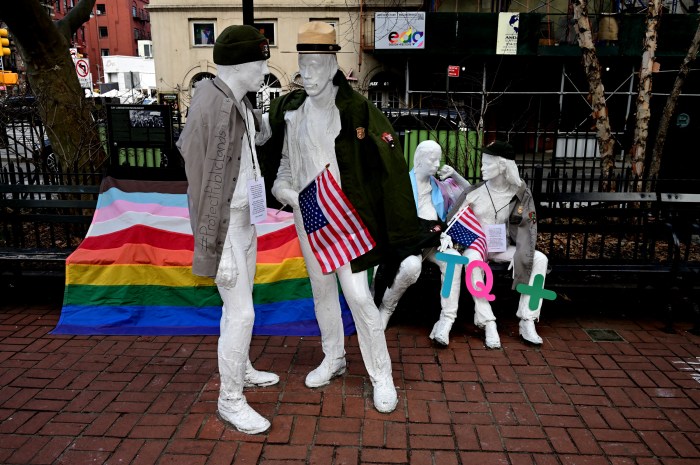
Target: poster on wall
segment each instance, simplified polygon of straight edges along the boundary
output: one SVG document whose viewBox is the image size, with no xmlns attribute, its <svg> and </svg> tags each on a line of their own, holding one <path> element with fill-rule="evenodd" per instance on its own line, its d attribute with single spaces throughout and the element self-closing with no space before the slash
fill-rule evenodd
<svg viewBox="0 0 700 465">
<path fill-rule="evenodd" d="M 518 35 L 519 25 L 519 14 L 510 12 L 499 12 L 497 38 L 496 54 L 513 55 L 517 54 Z"/>
<path fill-rule="evenodd" d="M 375 12 L 375 49 L 425 49 L 425 12 Z"/>
<path fill-rule="evenodd" d="M 170 148 L 172 144 L 172 124 L 171 107 L 167 105 L 108 105 L 107 110 L 108 132 L 109 143 L 113 147 L 149 147 Z"/>
</svg>

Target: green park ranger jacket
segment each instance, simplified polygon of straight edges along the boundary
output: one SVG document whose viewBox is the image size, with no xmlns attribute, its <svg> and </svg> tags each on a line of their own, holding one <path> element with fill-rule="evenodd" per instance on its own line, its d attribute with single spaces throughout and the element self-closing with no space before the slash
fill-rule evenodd
<svg viewBox="0 0 700 465">
<path fill-rule="evenodd" d="M 340 173 L 342 189 L 377 243 L 376 248 L 350 262 L 353 272 L 363 271 L 384 261 L 399 261 L 421 249 L 416 249 L 420 226 L 402 148 L 390 123 L 383 113 L 364 97 L 351 88 L 342 72 L 338 71 L 333 80 L 338 89 L 335 102 L 340 114 L 341 130 L 335 141 L 335 151 Z M 285 127 L 284 115 L 286 111 L 298 109 L 306 98 L 304 90 L 297 90 L 272 101 L 269 118 L 272 136 L 263 149 L 266 158 L 262 161 L 267 179 L 274 179 L 280 163 Z"/>
</svg>

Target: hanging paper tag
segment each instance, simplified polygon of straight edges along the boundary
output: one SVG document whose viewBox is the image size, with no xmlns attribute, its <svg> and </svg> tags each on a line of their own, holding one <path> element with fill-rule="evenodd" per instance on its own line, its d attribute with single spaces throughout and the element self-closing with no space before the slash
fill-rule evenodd
<svg viewBox="0 0 700 465">
<path fill-rule="evenodd" d="M 250 216 L 250 220 L 251 224 L 256 224 L 265 220 L 267 215 L 267 211 L 265 189 L 264 178 L 260 177 L 261 178 L 248 180 L 248 186 L 247 184 Z"/>
<path fill-rule="evenodd" d="M 505 224 L 485 225 L 485 230 L 487 245 L 487 249 L 489 253 L 505 252 L 507 247 L 506 232 Z"/>
</svg>

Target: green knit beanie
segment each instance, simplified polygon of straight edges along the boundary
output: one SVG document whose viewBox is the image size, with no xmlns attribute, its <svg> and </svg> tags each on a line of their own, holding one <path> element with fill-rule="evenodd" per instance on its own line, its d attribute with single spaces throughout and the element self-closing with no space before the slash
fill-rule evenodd
<svg viewBox="0 0 700 465">
<path fill-rule="evenodd" d="M 250 25 L 233 25 L 224 29 L 221 34 L 217 37 L 213 51 L 213 57 L 214 63 L 221 65 L 232 65 L 269 59 L 270 55 L 268 42 L 264 35 Z"/>
</svg>

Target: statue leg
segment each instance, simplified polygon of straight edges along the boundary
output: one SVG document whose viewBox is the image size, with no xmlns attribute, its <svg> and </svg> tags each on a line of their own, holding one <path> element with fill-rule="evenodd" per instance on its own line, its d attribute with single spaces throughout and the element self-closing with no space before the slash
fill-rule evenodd
<svg viewBox="0 0 700 465">
<path fill-rule="evenodd" d="M 516 315 L 520 318 L 519 329 L 520 335 L 526 340 L 534 344 L 542 344 L 542 339 L 537 333 L 535 327 L 535 322 L 539 320 L 542 303 L 541 299 L 536 310 L 530 310 L 529 305 L 531 296 L 527 294 L 521 294 L 519 302 L 518 310 Z M 539 274 L 546 278 L 548 259 L 541 251 L 535 251 L 533 261 L 533 267 L 529 282 L 531 286 L 535 276 Z"/>
<path fill-rule="evenodd" d="M 485 329 L 485 345 L 489 348 L 496 349 L 501 347 L 500 338 L 498 334 L 496 323 L 496 318 L 493 312 L 489 301 L 484 298 L 473 296 L 474 304 L 474 323 L 477 327 Z M 484 273 L 480 268 L 476 267 L 472 269 L 471 275 L 466 279 L 470 279 L 473 287 L 478 282 L 484 283 Z M 462 254 L 471 261 L 482 260 L 480 255 L 476 250 L 468 249 Z"/>
<path fill-rule="evenodd" d="M 303 226 L 303 221 L 299 210 L 294 210 L 295 223 L 312 290 L 315 314 L 321 333 L 321 344 L 324 358 L 320 365 L 309 373 L 305 380 L 306 386 L 312 388 L 319 387 L 329 384 L 331 379 L 344 373 L 346 368 L 344 345 L 344 333 L 336 274 L 332 273 L 326 275 L 322 272 L 319 264 L 310 247 L 306 233 Z"/>
<path fill-rule="evenodd" d="M 254 229 L 250 225 L 242 227 L 231 227 L 228 232 L 234 246 L 233 254 L 239 274 L 234 287 L 217 286 L 223 303 L 217 352 L 220 377 L 220 389 L 218 401 L 218 416 L 226 423 L 245 433 L 254 434 L 266 431 L 271 423 L 249 406 L 243 393 L 247 364 L 249 364 L 249 353 L 254 317 L 251 280 L 249 276 L 250 262 L 255 263 L 255 252 L 256 242 Z"/>
<path fill-rule="evenodd" d="M 444 298 L 441 291 L 441 311 L 439 319 L 435 324 L 429 336 L 433 340 L 438 343 L 445 346 L 449 345 L 449 334 L 457 315 L 461 287 L 462 271 L 463 265 L 455 265 L 454 270 L 453 278 L 450 284 L 450 294 Z M 439 266 L 441 273 L 441 281 L 444 288 L 445 273 L 447 266 L 447 262 L 435 259 L 436 251 L 431 251 L 428 258 Z M 444 252 L 453 255 L 460 255 L 455 249 L 448 249 Z"/>
<path fill-rule="evenodd" d="M 394 410 L 398 402 L 396 390 L 393 382 L 391 362 L 383 329 L 380 316 L 369 288 L 367 271 L 353 273 L 348 263 L 336 271 L 345 297 L 351 310 L 355 324 L 360 349 L 366 369 L 373 385 L 373 397 L 375 408 L 382 413 L 387 413 Z"/>
<path fill-rule="evenodd" d="M 388 322 L 396 307 L 399 301 L 407 289 L 417 281 L 421 273 L 422 261 L 419 255 L 406 257 L 400 265 L 391 287 L 387 288 L 383 296 L 382 301 L 379 307 L 379 311 L 383 330 L 387 328 Z"/>
</svg>

